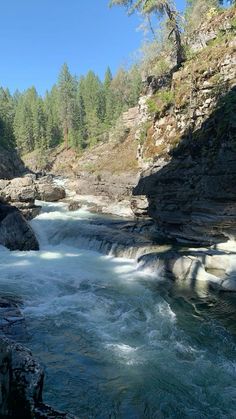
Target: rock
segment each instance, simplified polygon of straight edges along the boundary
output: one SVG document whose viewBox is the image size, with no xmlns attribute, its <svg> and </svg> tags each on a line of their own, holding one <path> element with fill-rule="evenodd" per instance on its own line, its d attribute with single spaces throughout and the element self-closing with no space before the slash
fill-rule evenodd
<svg viewBox="0 0 236 419">
<path fill-rule="evenodd" d="M 36 197 L 36 193 L 37 191 L 33 181 L 30 177 L 24 177 L 20 178 L 16 178 L 12 179 L 2 190 L 1 193 L 7 202 L 12 202 L 10 203 L 19 202 L 29 202 L 33 203 Z"/>
<path fill-rule="evenodd" d="M 38 250 L 39 246 L 38 242 L 32 229 L 28 224 L 18 209 L 14 207 L 8 205 L 0 204 L 0 244 L 12 250 Z"/>
<path fill-rule="evenodd" d="M 23 315 L 19 307 L 19 300 L 13 299 L 15 298 L 10 298 L 0 297 L 0 335 L 9 338 L 16 340 L 21 340 L 26 334 L 25 323 Z"/>
<path fill-rule="evenodd" d="M 234 275 L 228 277 L 224 279 L 221 285 L 222 290 L 225 291 L 236 292 L 236 274 L 232 274 Z"/>
<path fill-rule="evenodd" d="M 81 208 L 81 204 L 80 203 L 76 201 L 73 201 L 69 203 L 68 208 L 69 211 L 75 211 Z"/>
<path fill-rule="evenodd" d="M 136 126 L 138 122 L 139 116 L 139 109 L 137 105 L 136 107 L 130 108 L 125 112 L 122 115 L 123 121 L 125 128 L 130 129 L 134 129 Z"/>
<path fill-rule="evenodd" d="M 23 163 L 14 149 L 10 149 L 10 150 L 6 149 L 1 146 L 0 147 L 0 178 L 3 179 L 11 179 L 17 176 L 21 176 L 26 170 Z"/>
<path fill-rule="evenodd" d="M 36 179 L 35 175 L 26 175 L 25 177 L 15 178 L 9 181 L 4 180 L 0 180 L 0 185 L 1 203 L 7 203 L 12 204 L 19 209 L 27 220 L 30 220 L 39 214 L 41 207 L 35 205 L 35 200 L 37 196 L 37 190 L 35 180 Z"/>
<path fill-rule="evenodd" d="M 146 195 L 149 203 L 148 208 L 148 215 L 156 221 L 157 228 L 167 237 L 186 243 L 193 243 L 200 246 L 221 243 L 236 237 L 236 168 L 235 125 L 229 113 L 232 108 L 236 106 L 236 87 L 232 87 L 219 101 L 216 110 L 212 110 L 198 129 L 187 131 L 179 139 L 179 143 L 166 157 L 163 166 L 163 156 L 156 155 L 155 159 L 148 169 L 141 176 L 138 185 L 134 189 L 134 196 Z"/>
<path fill-rule="evenodd" d="M 133 197 L 131 200 L 131 208 L 135 216 L 135 217 L 139 218 L 140 217 L 144 217 L 148 216 L 148 201 L 146 197 L 144 196 L 140 196 L 138 197 Z"/>
<path fill-rule="evenodd" d="M 34 412 L 36 419 L 76 419 L 76 417 L 70 414 L 65 413 L 54 410 L 53 408 L 45 404 L 41 403 L 40 402 L 34 410 Z"/>
<path fill-rule="evenodd" d="M 42 369 L 37 362 L 33 359 L 30 351 L 21 345 L 2 337 L 0 340 L 0 389 L 1 393 L 0 404 L 0 417 L 30 418 L 33 417 L 33 413 L 35 406 L 42 401 L 42 391 L 44 374 Z"/>
<path fill-rule="evenodd" d="M 191 47 L 191 50 L 195 52 L 199 51 L 207 46 L 209 42 L 217 38 L 219 31 L 223 32 L 229 31 L 229 32 L 234 30 L 234 26 L 233 19 L 231 21 L 230 17 L 233 17 L 233 11 L 229 11 L 228 14 L 224 14 L 224 13 L 213 16 L 211 20 L 207 19 L 200 27 L 195 30 L 187 40 L 187 44 Z"/>
<path fill-rule="evenodd" d="M 42 402 L 42 397 L 44 377 L 44 372 L 41 366 L 35 360 L 32 356 L 30 350 L 19 344 L 7 338 L 0 337 L 0 416 L 4 418 L 22 418 L 26 419 L 35 418 L 45 418 L 72 419 L 76 416 L 57 411 Z"/>
<path fill-rule="evenodd" d="M 25 339 L 26 331 L 24 318 L 19 307 L 22 303 L 19 299 L 11 297 L 0 297 L 0 418 L 17 418 L 21 419 L 34 418 L 45 418 L 71 419 L 76 418 L 72 415 L 54 410 L 53 408 L 43 403 L 42 398 L 44 375 L 43 369 L 33 357 L 30 351 L 22 345 L 15 342 L 17 340 Z"/>
<path fill-rule="evenodd" d="M 26 220 L 31 220 L 40 214 L 41 208 L 43 207 L 33 204 L 35 203 L 21 202 L 14 202 L 14 206 L 18 208 L 21 212 Z"/>
<path fill-rule="evenodd" d="M 55 202 L 65 198 L 66 196 L 65 189 L 61 186 L 57 186 L 55 185 L 51 182 L 45 182 L 41 180 L 40 181 L 37 185 L 37 199 L 48 202 Z"/>
<path fill-rule="evenodd" d="M 206 289 L 210 287 L 215 288 L 219 291 L 225 291 L 236 292 L 236 262 L 235 253 L 231 253 L 223 250 L 216 250 L 214 246 L 207 248 L 195 249 L 197 248 L 179 247 L 173 244 L 170 246 L 160 246 L 157 250 L 153 249 L 151 253 L 142 254 L 138 259 L 140 269 L 150 269 L 158 274 L 158 278 L 165 280 L 168 278 L 175 281 L 182 281 L 187 286 L 193 289 L 203 288 L 204 283 Z"/>
</svg>

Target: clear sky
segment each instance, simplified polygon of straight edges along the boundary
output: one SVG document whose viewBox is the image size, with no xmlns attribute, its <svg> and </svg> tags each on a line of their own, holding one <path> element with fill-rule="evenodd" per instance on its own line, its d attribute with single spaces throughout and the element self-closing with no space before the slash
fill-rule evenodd
<svg viewBox="0 0 236 419">
<path fill-rule="evenodd" d="M 1 15 L 0 36 L 1 42 L 0 61 L 0 85 L 7 87 L 12 91 L 16 89 L 23 90 L 34 84 L 41 95 L 56 82 L 59 70 L 63 63 L 67 62 L 72 73 L 77 75 L 84 74 L 91 68 L 102 78 L 108 64 L 114 73 L 119 66 L 128 64 L 132 53 L 139 48 L 143 35 L 141 31 L 137 31 L 140 19 L 136 16 L 127 17 L 124 9 L 120 7 L 108 8 L 109 0 L 1 0 Z M 185 0 L 177 0 L 178 8 L 183 8 Z"/>
</svg>

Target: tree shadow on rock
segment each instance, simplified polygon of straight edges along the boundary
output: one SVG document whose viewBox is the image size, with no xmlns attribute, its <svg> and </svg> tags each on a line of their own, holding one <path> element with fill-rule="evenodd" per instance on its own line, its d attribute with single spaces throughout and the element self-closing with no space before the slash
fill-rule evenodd
<svg viewBox="0 0 236 419">
<path fill-rule="evenodd" d="M 236 237 L 236 89 L 235 87 L 219 99 L 216 108 L 198 130 L 188 129 L 181 138 L 177 147 L 171 151 L 169 162 L 161 167 L 154 164 L 153 168 L 142 175 L 137 186 L 133 190 L 133 195 L 146 195 L 149 203 L 148 214 L 157 222 L 157 227 L 164 236 L 173 238 L 177 241 L 199 245 L 212 245 Z"/>
</svg>

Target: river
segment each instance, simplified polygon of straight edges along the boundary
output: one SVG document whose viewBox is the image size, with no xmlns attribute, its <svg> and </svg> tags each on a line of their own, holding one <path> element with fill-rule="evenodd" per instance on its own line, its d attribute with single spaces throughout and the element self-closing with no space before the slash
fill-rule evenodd
<svg viewBox="0 0 236 419">
<path fill-rule="evenodd" d="M 140 271 L 135 260 L 102 255 L 92 250 L 83 249 L 83 242 L 78 240 L 81 224 L 89 226 L 94 216 L 84 209 L 69 213 L 64 204 L 43 204 L 43 212 L 31 223 L 39 238 L 41 251 L 37 252 L 11 252 L 1 247 L 0 264 L 1 268 L 0 291 L 2 295 L 13 295 L 21 298 L 28 331 L 25 343 L 46 369 L 44 401 L 59 409 L 73 413 L 81 418 L 123 418 L 127 419 L 140 418 L 236 418 L 236 338 L 235 315 L 236 299 L 233 294 L 213 294 L 204 287 L 200 290 L 191 290 L 177 284 L 160 281 L 156 273 Z"/>
</svg>

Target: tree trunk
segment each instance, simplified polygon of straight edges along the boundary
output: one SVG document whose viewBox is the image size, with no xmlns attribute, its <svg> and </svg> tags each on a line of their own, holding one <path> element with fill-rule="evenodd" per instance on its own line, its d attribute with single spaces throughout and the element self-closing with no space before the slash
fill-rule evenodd
<svg viewBox="0 0 236 419">
<path fill-rule="evenodd" d="M 172 31 L 173 31 L 175 38 L 176 48 L 177 68 L 179 68 L 184 61 L 185 60 L 185 56 L 183 46 L 182 44 L 180 31 L 178 25 L 176 18 L 176 14 L 175 11 L 171 10 L 170 6 L 166 3 L 165 4 L 164 8 L 165 6 L 166 13 L 173 27 Z"/>
<path fill-rule="evenodd" d="M 66 149 L 68 149 L 68 130 L 67 123 L 64 127 L 64 141 Z"/>
</svg>

